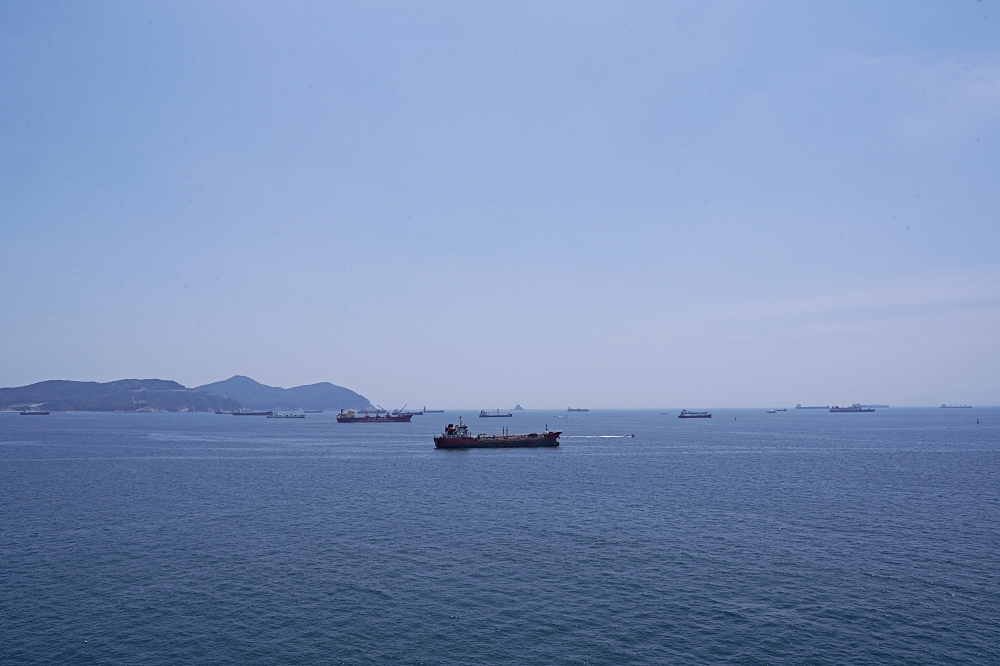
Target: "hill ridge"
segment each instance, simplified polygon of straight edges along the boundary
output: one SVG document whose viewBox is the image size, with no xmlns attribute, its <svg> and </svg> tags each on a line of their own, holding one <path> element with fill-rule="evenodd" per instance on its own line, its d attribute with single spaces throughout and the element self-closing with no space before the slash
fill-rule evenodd
<svg viewBox="0 0 1000 666">
<path fill-rule="evenodd" d="M 66 380 L 48 380 L 20 387 L 0 388 L 0 410 L 41 409 L 51 411 L 137 412 L 233 411 L 242 407 L 236 399 L 191 390 L 172 380 L 152 379 L 123 379 L 103 383 Z"/>
<path fill-rule="evenodd" d="M 373 407 L 368 399 L 352 390 L 327 382 L 321 382 L 285 388 L 266 385 L 243 375 L 235 375 L 225 380 L 196 387 L 192 390 L 234 398 L 248 409 L 278 409 L 285 410 L 304 409 L 315 410 L 364 409 Z"/>
</svg>

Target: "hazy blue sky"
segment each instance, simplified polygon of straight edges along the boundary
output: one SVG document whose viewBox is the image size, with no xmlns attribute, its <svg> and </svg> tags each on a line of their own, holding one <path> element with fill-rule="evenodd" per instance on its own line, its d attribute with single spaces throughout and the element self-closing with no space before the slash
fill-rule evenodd
<svg viewBox="0 0 1000 666">
<path fill-rule="evenodd" d="M 384 405 L 565 407 L 756 406 L 854 402 L 1000 404 L 1000 2 L 507 3 L 65 2 L 0 4 L 0 387 L 51 379 L 169 378 L 191 386 L 241 374 L 281 387 L 326 380 L 345 385 Z"/>
</svg>

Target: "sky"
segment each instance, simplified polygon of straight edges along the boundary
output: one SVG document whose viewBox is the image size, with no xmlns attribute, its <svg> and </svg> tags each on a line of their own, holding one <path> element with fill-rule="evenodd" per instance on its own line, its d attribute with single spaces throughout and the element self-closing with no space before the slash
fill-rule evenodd
<svg viewBox="0 0 1000 666">
<path fill-rule="evenodd" d="M 1000 1 L 906 2 L 541 2 L 519 3 L 66 2 L 0 3 L 0 387 L 54 379 L 165 378 L 193 387 L 240 373 L 279 387 L 330 380 L 385 406 L 566 408 L 746 407 L 882 402 L 894 405 L 1000 404 Z"/>
</svg>

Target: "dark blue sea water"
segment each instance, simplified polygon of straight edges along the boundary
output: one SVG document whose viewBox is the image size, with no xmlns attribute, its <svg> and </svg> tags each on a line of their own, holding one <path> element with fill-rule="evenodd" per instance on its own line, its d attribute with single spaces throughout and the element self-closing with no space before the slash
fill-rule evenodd
<svg viewBox="0 0 1000 666">
<path fill-rule="evenodd" d="M 46 418 L 0 413 L 0 661 L 4 664 L 367 664 L 561 664 L 764 663 L 861 664 L 1000 663 L 1000 410 L 890 409 L 870 414 L 717 410 L 712 420 L 681 420 L 652 411 L 519 412 L 510 420 L 468 418 L 475 430 L 537 430 L 546 423 L 565 432 L 560 449 L 437 451 L 430 438 L 458 413 L 417 416 L 411 424 L 340 425 L 328 414 L 295 421 L 199 414 L 55 414 Z"/>
</svg>

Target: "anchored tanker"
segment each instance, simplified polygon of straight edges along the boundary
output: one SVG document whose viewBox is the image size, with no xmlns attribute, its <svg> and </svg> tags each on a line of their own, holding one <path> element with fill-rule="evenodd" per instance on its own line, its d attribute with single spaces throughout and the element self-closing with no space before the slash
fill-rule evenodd
<svg viewBox="0 0 1000 666">
<path fill-rule="evenodd" d="M 460 417 L 457 425 L 449 424 L 441 434 L 433 439 L 437 448 L 507 448 L 530 447 L 555 447 L 559 445 L 558 439 L 562 431 L 551 432 L 546 429 L 543 433 L 509 434 L 505 428 L 502 435 L 489 435 L 483 434 L 471 435 Z"/>
<path fill-rule="evenodd" d="M 867 413 L 874 412 L 875 408 L 864 406 L 858 403 L 856 403 L 848 407 L 833 406 L 828 410 L 833 413 Z"/>
<path fill-rule="evenodd" d="M 484 418 L 512 417 L 513 416 L 512 412 L 501 413 L 498 408 L 495 413 L 489 412 L 485 410 L 481 410 L 479 417 Z"/>
<path fill-rule="evenodd" d="M 338 423 L 372 423 L 395 422 L 409 422 L 414 414 L 411 413 L 383 414 L 376 412 L 373 414 L 367 411 L 361 416 L 357 415 L 355 411 L 351 410 L 343 410 L 337 414 L 336 419 Z"/>
</svg>

